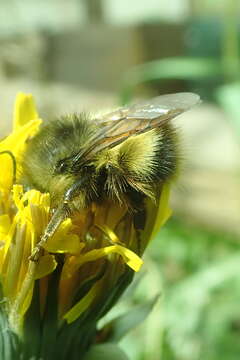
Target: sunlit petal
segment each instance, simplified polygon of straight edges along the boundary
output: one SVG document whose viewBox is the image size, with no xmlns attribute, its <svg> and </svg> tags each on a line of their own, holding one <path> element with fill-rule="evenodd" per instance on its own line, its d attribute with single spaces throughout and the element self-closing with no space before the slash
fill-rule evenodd
<svg viewBox="0 0 240 360">
<path fill-rule="evenodd" d="M 14 110 L 13 131 L 17 130 L 18 128 L 23 126 L 28 122 L 39 118 L 36 108 L 34 99 L 32 95 L 30 94 L 18 93 L 15 101 Z"/>
</svg>

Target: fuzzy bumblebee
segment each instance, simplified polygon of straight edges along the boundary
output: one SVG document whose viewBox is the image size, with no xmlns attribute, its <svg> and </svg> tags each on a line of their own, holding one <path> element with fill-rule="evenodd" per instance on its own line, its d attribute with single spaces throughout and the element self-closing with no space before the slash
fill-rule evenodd
<svg viewBox="0 0 240 360">
<path fill-rule="evenodd" d="M 39 118 L 32 95 L 19 93 L 15 101 L 13 130 L 8 136 L 0 141 L 0 328 L 0 359 L 69 359 L 78 360 L 80 353 L 82 359 L 92 344 L 111 341 L 112 326 L 100 329 L 98 322 L 112 307 L 132 280 L 134 273 L 139 271 L 143 262 L 141 256 L 149 241 L 170 215 L 168 205 L 169 185 L 175 176 L 179 165 L 179 148 L 177 132 L 171 122 L 173 118 L 190 108 L 199 101 L 199 96 L 189 93 L 183 93 L 161 96 L 144 103 L 123 108 L 95 120 L 84 114 L 66 116 L 54 121 L 44 122 Z"/>
<path fill-rule="evenodd" d="M 22 166 L 24 175 L 21 181 L 27 189 L 34 188 L 42 192 L 50 192 L 51 206 L 53 215 L 40 241 L 32 254 L 31 260 L 37 260 L 42 247 L 54 233 L 65 218 L 70 217 L 80 216 L 82 221 L 81 238 L 91 237 L 95 239 L 107 234 L 110 241 L 116 240 L 141 255 L 145 247 L 157 215 L 157 200 L 160 195 L 164 184 L 171 182 L 177 172 L 179 160 L 178 138 L 175 130 L 170 121 L 178 115 L 187 110 L 199 101 L 199 96 L 191 93 L 179 93 L 160 96 L 149 101 L 123 108 L 104 116 L 100 119 L 91 119 L 85 114 L 78 114 L 69 115 L 43 125 L 35 136 L 29 140 L 26 152 L 23 156 Z"/>
</svg>

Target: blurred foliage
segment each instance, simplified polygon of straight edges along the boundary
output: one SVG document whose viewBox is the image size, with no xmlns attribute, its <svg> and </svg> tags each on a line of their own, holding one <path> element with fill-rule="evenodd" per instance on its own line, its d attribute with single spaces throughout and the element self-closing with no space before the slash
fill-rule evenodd
<svg viewBox="0 0 240 360">
<path fill-rule="evenodd" d="M 162 230 L 158 237 L 153 241 L 148 251 L 149 258 L 146 259 L 146 274 L 138 286 L 138 290 L 134 297 L 134 302 L 141 302 L 144 297 L 151 296 L 151 292 L 162 293 L 161 299 L 149 317 L 139 329 L 127 337 L 127 341 L 122 343 L 123 347 L 133 360 L 197 360 L 201 359 L 210 360 L 234 360 L 238 358 L 240 349 L 239 337 L 240 333 L 240 312 L 239 308 L 240 292 L 239 266 L 240 262 L 239 240 L 231 236 L 204 230 L 200 228 L 183 223 L 179 220 L 172 218 Z"/>
<path fill-rule="evenodd" d="M 190 87 L 200 94 L 204 101 L 207 99 L 209 94 L 210 99 L 215 99 L 224 110 L 230 115 L 231 123 L 240 137 L 239 103 L 240 95 L 240 83 L 238 80 L 238 73 L 235 74 L 235 81 L 227 82 L 223 81 L 225 75 L 227 76 L 225 64 L 216 59 L 212 58 L 184 57 L 175 57 L 158 60 L 137 66 L 127 73 L 120 95 L 120 102 L 123 104 L 129 103 L 131 100 L 137 87 L 138 86 L 144 83 L 151 83 L 175 79 L 188 81 Z"/>
<path fill-rule="evenodd" d="M 162 265 L 163 277 L 166 283 L 165 306 L 165 320 L 166 328 L 163 340 L 163 359 L 181 359 L 188 360 L 203 359 L 207 360 L 222 359 L 237 359 L 240 348 L 239 342 L 240 322 L 239 302 L 240 296 L 239 264 L 240 260 L 239 241 L 226 235 L 213 233 L 197 228 L 184 225 L 173 219 L 152 245 L 151 254 L 154 259 Z"/>
<path fill-rule="evenodd" d="M 222 68 L 220 62 L 213 58 L 187 57 L 174 57 L 154 61 L 137 66 L 129 71 L 126 75 L 122 90 L 120 94 L 120 99 L 122 104 L 128 103 L 131 99 L 137 86 L 145 83 L 156 82 L 173 79 L 191 81 L 197 81 L 213 79 L 217 79 L 222 76 Z"/>
<path fill-rule="evenodd" d="M 239 106 L 240 96 L 240 82 L 231 82 L 233 83 L 228 83 L 216 89 L 216 93 L 215 94 L 218 101 L 221 105 L 224 110 L 230 115 L 229 117 L 232 123 L 233 128 L 235 129 L 239 140 L 240 132 L 240 110 Z"/>
<path fill-rule="evenodd" d="M 217 101 L 222 108 L 230 115 L 231 123 L 240 137 L 240 130 L 239 104 L 240 94 L 240 54 L 239 50 L 240 42 L 240 33 L 237 13 L 238 14 L 240 9 L 238 0 L 230 0 L 222 4 L 224 9 L 222 18 L 204 16 L 199 18 L 192 18 L 186 33 L 186 52 L 191 56 L 166 58 L 139 65 L 131 69 L 126 75 L 123 81 L 120 93 L 120 101 L 124 104 L 130 102 L 138 85 L 160 82 L 163 84 L 167 80 L 181 80 L 185 81 L 188 88 L 199 93 L 204 100 L 212 100 Z"/>
<path fill-rule="evenodd" d="M 240 333 L 240 283 L 239 270 L 240 258 L 239 239 L 227 234 L 212 232 L 173 218 L 167 224 L 156 239 L 151 244 L 146 261 L 146 274 L 138 289 L 137 301 L 155 292 L 163 294 L 160 301 L 142 327 L 133 333 L 123 344 L 131 352 L 130 358 L 134 360 L 234 360 L 239 357 L 240 347 L 239 339 Z M 192 20 L 191 30 L 195 38 L 187 39 L 192 45 L 190 56 L 165 58 L 136 66 L 127 73 L 122 85 L 120 99 L 122 103 L 130 102 L 142 84 L 147 85 L 157 83 L 164 89 L 165 81 L 183 80 L 188 89 L 200 93 L 204 100 L 215 100 L 228 114 L 232 126 L 239 139 L 240 133 L 240 112 L 239 108 L 240 92 L 239 70 L 240 66 L 239 50 L 240 36 L 238 20 L 239 4 L 238 0 L 232 0 L 224 3 L 225 8 L 222 19 L 206 18 Z M 196 39 L 196 29 L 198 29 L 200 38 Z M 139 338 L 143 339 L 140 343 Z"/>
<path fill-rule="evenodd" d="M 124 352 L 117 346 L 113 344 L 103 344 L 99 345 L 96 345 L 92 347 L 86 355 L 83 360 L 128 360 L 128 359 Z"/>
</svg>

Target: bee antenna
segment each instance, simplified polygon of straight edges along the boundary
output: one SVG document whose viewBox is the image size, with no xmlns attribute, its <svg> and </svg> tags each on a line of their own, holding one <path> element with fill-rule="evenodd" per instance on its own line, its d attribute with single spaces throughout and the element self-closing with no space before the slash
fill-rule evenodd
<svg viewBox="0 0 240 360">
<path fill-rule="evenodd" d="M 4 150 L 6 151 L 2 151 L 1 150 L 0 155 L 4 155 L 6 154 L 10 156 L 12 161 L 13 167 L 13 185 L 16 181 L 16 169 L 17 169 L 15 156 L 14 156 L 12 152 L 8 150 Z"/>
</svg>

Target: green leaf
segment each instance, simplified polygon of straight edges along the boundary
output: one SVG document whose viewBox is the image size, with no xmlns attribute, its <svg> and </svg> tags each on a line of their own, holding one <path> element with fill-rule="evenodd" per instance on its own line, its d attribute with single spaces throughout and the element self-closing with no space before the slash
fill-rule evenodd
<svg viewBox="0 0 240 360">
<path fill-rule="evenodd" d="M 134 308 L 122 315 L 121 315 L 113 320 L 108 324 L 99 332 L 104 334 L 106 331 L 106 336 L 108 341 L 113 342 L 118 342 L 130 331 L 136 327 L 144 321 L 151 312 L 159 297 L 159 294 L 152 299 L 142 304 L 135 306 Z"/>
<path fill-rule="evenodd" d="M 179 284 L 173 287 L 167 295 L 167 301 L 165 305 L 165 323 L 168 329 L 169 342 L 174 343 L 173 348 L 176 346 L 176 352 L 183 358 L 187 358 L 187 353 L 189 346 L 185 348 L 179 346 L 179 344 L 188 343 L 190 344 L 196 334 L 201 330 L 199 340 L 203 336 L 205 332 L 202 328 L 209 324 L 209 317 L 212 311 L 210 307 L 216 308 L 214 315 L 218 314 L 215 320 L 219 320 L 222 315 L 217 307 L 218 303 L 213 301 L 214 297 L 217 293 L 221 293 L 228 282 L 230 286 L 223 297 L 225 304 L 229 301 L 227 297 L 229 292 L 231 297 L 231 292 L 235 291 L 236 301 L 239 309 L 239 292 L 236 297 L 236 290 L 233 286 L 234 279 L 239 285 L 239 274 L 240 252 L 236 250 L 234 255 L 225 256 L 223 260 L 218 260 L 203 268 L 193 274 Z M 210 333 L 207 337 L 207 342 L 212 337 L 217 337 L 217 332 L 223 330 L 218 325 L 214 331 L 214 335 Z M 229 304 L 230 311 L 230 322 L 234 319 L 233 307 Z M 198 351 L 206 351 L 202 343 Z M 196 353 L 195 359 L 200 358 L 205 358 Z M 188 319 L 185 321 L 180 321 L 183 319 Z M 209 350 L 209 343 L 207 347 Z"/>
<path fill-rule="evenodd" d="M 216 96 L 218 101 L 225 111 L 230 115 L 230 119 L 232 122 L 233 127 L 237 130 L 238 136 L 240 136 L 240 109 L 239 105 L 240 93 L 240 83 L 238 82 L 234 82 L 236 83 L 231 83 L 224 85 L 220 87 L 216 90 Z"/>
<path fill-rule="evenodd" d="M 98 319 L 99 319 L 105 315 L 116 303 L 121 296 L 132 281 L 135 273 L 132 269 L 129 268 L 125 270 L 125 271 L 120 277 L 115 284 L 110 292 L 110 294 L 106 294 L 105 299 L 103 297 L 103 300 L 104 306 L 96 310 L 98 313 Z"/>
<path fill-rule="evenodd" d="M 116 345 L 115 344 L 107 343 L 109 344 L 104 344 L 96 345 L 92 346 L 86 355 L 83 359 L 84 360 L 128 360 L 128 358 L 124 352 Z"/>
<path fill-rule="evenodd" d="M 170 58 L 167 58 L 154 61 L 133 67 L 125 76 L 120 95 L 121 99 L 121 103 L 125 104 L 129 102 L 133 96 L 135 88 L 137 85 L 153 81 L 159 81 L 168 79 L 191 80 L 207 79 L 212 78 L 217 78 L 222 76 L 222 66 L 218 59 L 197 57 L 174 57 Z"/>
</svg>

